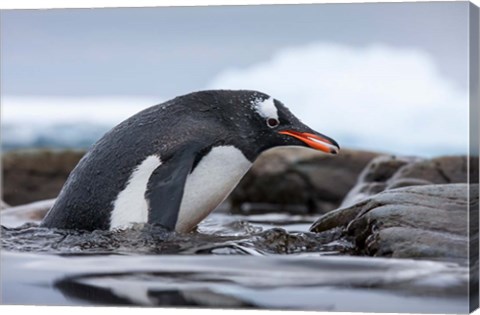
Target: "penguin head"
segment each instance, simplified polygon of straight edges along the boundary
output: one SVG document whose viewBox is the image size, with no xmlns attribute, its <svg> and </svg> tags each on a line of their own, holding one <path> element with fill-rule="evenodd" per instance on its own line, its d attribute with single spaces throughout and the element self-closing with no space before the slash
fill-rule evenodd
<svg viewBox="0 0 480 315">
<path fill-rule="evenodd" d="M 337 142 L 331 138 L 312 129 L 303 123 L 295 116 L 294 116 L 284 104 L 270 96 L 265 94 L 261 95 L 256 95 L 256 97 L 251 103 L 251 107 L 258 125 L 257 130 L 263 130 L 255 137 L 257 142 L 262 145 L 262 151 L 277 146 L 303 146 L 324 152 L 330 154 L 337 154 L 340 148 Z"/>
<path fill-rule="evenodd" d="M 242 149 L 242 151 L 252 158 L 254 158 L 264 151 L 277 146 L 301 146 L 310 148 L 330 154 L 337 154 L 340 149 L 338 144 L 335 140 L 312 129 L 304 124 L 296 117 L 290 111 L 283 103 L 268 95 L 258 91 L 238 90 L 219 90 L 215 91 L 202 91 L 208 95 L 209 101 L 205 100 L 204 93 L 201 98 L 204 105 L 208 104 L 209 110 L 213 106 L 217 115 L 216 119 L 220 119 L 223 125 L 219 133 L 224 129 L 229 130 L 223 133 L 226 137 L 225 141 Z"/>
</svg>

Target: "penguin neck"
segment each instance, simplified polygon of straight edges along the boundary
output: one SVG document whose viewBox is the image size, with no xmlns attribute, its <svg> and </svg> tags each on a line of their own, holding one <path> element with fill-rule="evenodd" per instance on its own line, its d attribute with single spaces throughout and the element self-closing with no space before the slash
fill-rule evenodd
<svg viewBox="0 0 480 315">
<path fill-rule="evenodd" d="M 233 159 L 238 153 L 242 153 L 242 159 L 244 158 L 248 160 L 252 164 L 263 151 L 256 148 L 249 143 L 244 144 L 240 142 L 220 140 L 221 141 L 216 141 L 211 145 L 205 147 L 197 151 L 193 164 L 192 168 L 192 172 L 203 158 L 208 155 L 213 151 L 217 151 L 217 148 L 224 148 L 227 152 L 234 151 L 231 149 L 235 149 L 239 151 L 231 154 Z M 228 153 L 224 156 L 228 156 Z"/>
<path fill-rule="evenodd" d="M 261 152 L 260 153 L 250 148 L 245 148 L 240 145 L 227 144 L 220 142 L 213 145 L 204 148 L 204 149 L 197 151 L 190 173 L 194 172 L 201 162 L 206 163 L 206 161 L 213 161 L 211 167 L 214 169 L 221 166 L 224 162 L 240 168 L 245 168 L 247 172 Z M 228 173 L 223 175 L 228 176 Z"/>
</svg>

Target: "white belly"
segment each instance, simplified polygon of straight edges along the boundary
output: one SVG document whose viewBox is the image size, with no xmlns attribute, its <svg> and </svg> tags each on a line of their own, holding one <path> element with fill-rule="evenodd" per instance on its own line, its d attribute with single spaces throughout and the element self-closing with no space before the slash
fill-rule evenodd
<svg viewBox="0 0 480 315">
<path fill-rule="evenodd" d="M 113 209 L 110 218 L 110 229 L 126 228 L 130 226 L 134 223 L 146 223 L 148 220 L 148 205 L 145 197 L 148 181 L 151 175 L 156 168 L 161 165 L 161 161 L 159 157 L 155 155 L 148 156 L 140 165 L 138 165 L 132 173 L 125 188 L 118 195 L 113 204 Z"/>
<path fill-rule="evenodd" d="M 182 200 L 175 229 L 178 232 L 187 232 L 191 230 L 223 201 L 228 196 L 251 166 L 251 162 L 247 159 L 240 150 L 232 146 L 219 146 L 212 149 L 199 163 L 192 173 L 187 177 Z"/>
</svg>

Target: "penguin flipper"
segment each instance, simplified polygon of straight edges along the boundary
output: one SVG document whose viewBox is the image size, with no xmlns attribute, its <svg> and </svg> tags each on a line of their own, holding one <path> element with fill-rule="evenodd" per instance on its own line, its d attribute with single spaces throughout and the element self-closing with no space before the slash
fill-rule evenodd
<svg viewBox="0 0 480 315">
<path fill-rule="evenodd" d="M 156 168 L 149 179 L 145 196 L 149 203 L 148 223 L 160 225 L 170 230 L 174 231 L 178 217 L 187 177 L 191 170 L 194 162 L 194 155 L 186 157 L 184 156 L 172 158 Z"/>
</svg>

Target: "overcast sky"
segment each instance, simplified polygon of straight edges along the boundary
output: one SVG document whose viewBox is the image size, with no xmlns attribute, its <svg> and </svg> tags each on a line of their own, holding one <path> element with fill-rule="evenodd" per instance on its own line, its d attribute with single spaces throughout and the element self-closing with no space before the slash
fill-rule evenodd
<svg viewBox="0 0 480 315">
<path fill-rule="evenodd" d="M 20 10 L 1 12 L 1 73 L 2 95 L 94 96 L 131 95 L 168 98 L 191 91 L 205 88 L 214 77 L 226 69 L 246 67 L 270 60 L 279 50 L 320 42 L 333 43 L 356 47 L 383 44 L 396 48 L 415 48 L 429 54 L 442 74 L 466 88 L 467 80 L 467 17 L 468 3 L 464 2 L 442 3 L 331 4 L 217 7 L 147 8 Z"/>
</svg>

